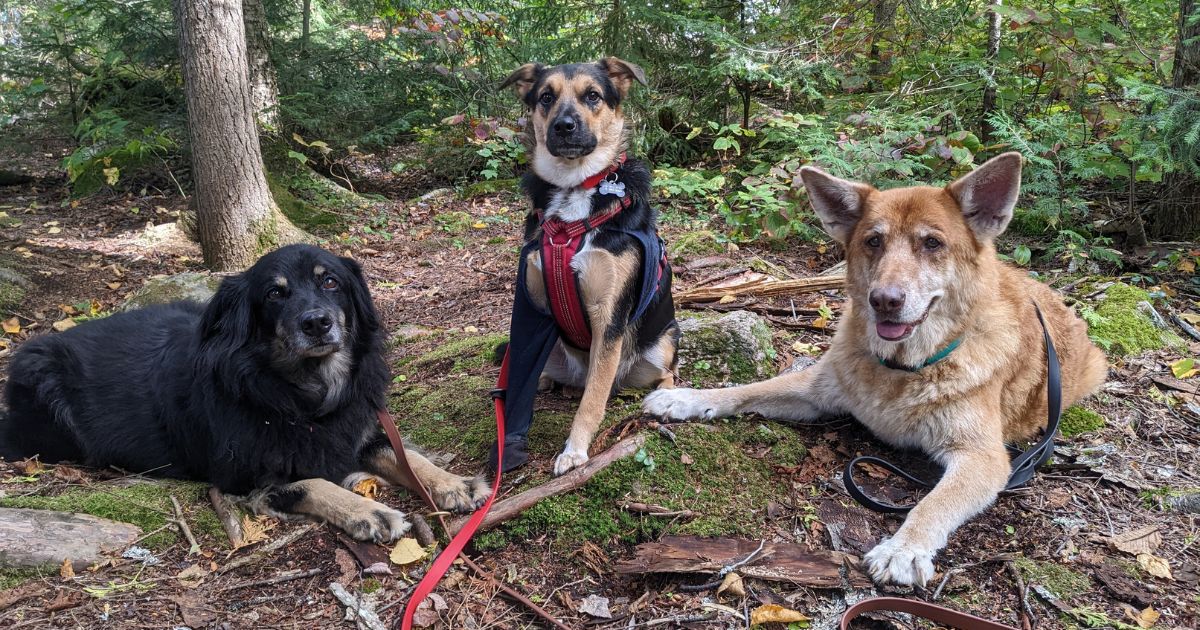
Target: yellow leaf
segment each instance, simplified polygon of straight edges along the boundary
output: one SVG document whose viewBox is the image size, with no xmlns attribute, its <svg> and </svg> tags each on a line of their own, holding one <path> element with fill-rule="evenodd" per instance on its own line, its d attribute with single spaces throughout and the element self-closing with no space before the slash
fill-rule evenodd
<svg viewBox="0 0 1200 630">
<path fill-rule="evenodd" d="M 73 306 L 64 304 L 60 304 L 59 307 L 61 311 L 65 314 L 69 316 L 73 316 L 78 314 L 78 310 Z"/>
<path fill-rule="evenodd" d="M 60 577 L 64 580 L 69 580 L 75 578 L 75 573 L 71 562 L 69 558 L 65 558 L 60 568 Z"/>
<path fill-rule="evenodd" d="M 101 169 L 105 178 L 106 183 L 111 186 L 116 184 L 119 179 L 119 175 L 120 173 L 119 168 L 115 167 Z"/>
<path fill-rule="evenodd" d="M 96 299 L 92 299 L 89 305 L 89 315 L 96 315 L 100 312 L 101 308 L 101 304 Z"/>
<path fill-rule="evenodd" d="M 308 143 L 297 133 L 293 133 L 292 138 L 298 143 L 304 146 L 308 146 Z"/>
<path fill-rule="evenodd" d="M 1182 272 L 1187 273 L 1195 273 L 1196 265 L 1194 260 L 1187 258 L 1183 258 L 1185 259 L 1181 259 L 1177 265 L 1177 269 Z"/>
<path fill-rule="evenodd" d="M 718 304 L 727 304 L 736 301 L 735 295 L 731 294 L 725 294 L 719 299 Z"/>
<path fill-rule="evenodd" d="M 809 355 L 814 355 L 819 353 L 820 349 L 815 345 L 803 342 L 797 341 L 791 347 L 792 350 L 800 354 Z"/>
<path fill-rule="evenodd" d="M 1182 379 L 1188 378 L 1197 374 L 1198 370 L 1196 366 L 1194 358 L 1184 358 L 1170 364 L 1171 371 L 1175 378 Z"/>
<path fill-rule="evenodd" d="M 817 248 L 818 253 L 821 254 L 825 254 L 827 251 L 827 246 L 824 244 L 820 244 Z"/>
<path fill-rule="evenodd" d="M 737 597 L 745 597 L 746 593 L 743 581 L 740 575 L 735 572 L 730 572 L 726 576 L 717 590 L 718 595 L 727 592 L 731 595 Z"/>
<path fill-rule="evenodd" d="M 120 288 L 123 284 L 119 282 L 110 282 L 105 284 L 112 290 L 115 290 Z"/>
<path fill-rule="evenodd" d="M 2 322 L 3 331 L 8 334 L 16 334 L 20 332 L 21 326 L 18 318 L 15 316 Z"/>
<path fill-rule="evenodd" d="M 1191 324 L 1196 325 L 1200 324 L 1200 314 L 1192 312 L 1187 312 L 1180 314 L 1180 318 Z"/>
<path fill-rule="evenodd" d="M 767 604 L 754 609 L 751 613 L 751 626 L 761 625 L 769 623 L 783 623 L 800 622 L 809 621 L 808 617 L 794 610 L 777 605 L 771 604 Z"/>
<path fill-rule="evenodd" d="M 62 232 L 62 229 L 59 227 L 51 227 L 46 231 L 50 234 L 57 234 Z"/>
<path fill-rule="evenodd" d="M 389 556 L 390 560 L 395 564 L 400 565 L 406 565 L 411 564 L 420 560 L 426 556 L 426 551 L 415 538 L 404 537 L 400 539 L 396 544 Z"/>
<path fill-rule="evenodd" d="M 487 227 L 486 224 L 480 221 L 478 221 L 474 223 L 473 222 L 472 227 L 476 229 L 483 229 Z"/>
<path fill-rule="evenodd" d="M 1161 614 L 1152 607 L 1148 606 L 1135 615 L 1131 615 L 1139 627 L 1144 629 L 1148 629 L 1154 626 L 1159 619 Z"/>
<path fill-rule="evenodd" d="M 1149 553 L 1137 554 L 1137 562 L 1146 572 L 1153 576 L 1169 580 L 1173 580 L 1169 562 L 1165 559 Z"/>
<path fill-rule="evenodd" d="M 52 324 L 53 329 L 58 332 L 63 332 L 77 325 L 73 319 L 65 318 L 57 321 Z"/>
<path fill-rule="evenodd" d="M 820 317 L 812 322 L 812 326 L 816 328 L 822 329 L 826 328 L 828 324 L 828 320 L 824 317 Z"/>
<path fill-rule="evenodd" d="M 1108 543 L 1116 549 L 1135 556 L 1142 553 L 1152 553 L 1162 544 L 1162 538 L 1158 525 L 1152 523 L 1151 525 L 1124 532 L 1107 540 Z"/>
<path fill-rule="evenodd" d="M 175 576 L 181 585 L 187 588 L 194 588 L 200 584 L 208 574 L 206 570 L 197 564 L 191 564 Z"/>
<path fill-rule="evenodd" d="M 375 499 L 378 495 L 378 481 L 373 477 L 366 477 L 354 484 L 352 491 L 360 495 L 369 499 Z"/>
</svg>

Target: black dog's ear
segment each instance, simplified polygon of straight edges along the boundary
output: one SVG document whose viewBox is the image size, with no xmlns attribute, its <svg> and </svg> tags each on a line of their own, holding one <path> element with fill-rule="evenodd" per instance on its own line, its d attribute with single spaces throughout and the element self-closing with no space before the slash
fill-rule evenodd
<svg viewBox="0 0 1200 630">
<path fill-rule="evenodd" d="M 201 321 L 201 341 L 206 348 L 216 353 L 229 353 L 241 348 L 251 341 L 252 329 L 250 297 L 247 290 L 248 285 L 243 275 L 226 277 L 204 311 Z"/>
<path fill-rule="evenodd" d="M 350 297 L 355 311 L 356 323 L 357 332 L 373 335 L 377 332 L 380 326 L 379 319 L 372 300 L 361 266 L 354 259 L 347 257 L 340 257 L 342 264 L 351 271 L 352 278 L 347 280 L 351 286 Z"/>
<path fill-rule="evenodd" d="M 645 74 L 639 66 L 615 57 L 606 57 L 596 63 L 606 72 L 623 99 L 626 95 L 634 79 L 643 86 L 647 85 Z"/>
<path fill-rule="evenodd" d="M 504 89 L 514 84 L 518 94 L 522 100 L 528 102 L 528 95 L 534 84 L 544 68 L 543 64 L 535 63 L 528 63 L 523 65 L 514 71 L 499 85 L 499 89 Z"/>
</svg>

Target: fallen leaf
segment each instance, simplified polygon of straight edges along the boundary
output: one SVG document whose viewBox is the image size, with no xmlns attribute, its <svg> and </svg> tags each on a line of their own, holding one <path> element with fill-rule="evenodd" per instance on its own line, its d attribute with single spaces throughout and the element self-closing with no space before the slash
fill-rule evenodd
<svg viewBox="0 0 1200 630">
<path fill-rule="evenodd" d="M 681 454 L 680 459 L 681 463 L 685 465 L 690 465 L 694 463 L 694 459 L 689 455 L 686 452 Z"/>
<path fill-rule="evenodd" d="M 60 568 L 60 577 L 64 580 L 69 580 L 75 578 L 75 573 L 71 562 L 69 558 L 65 558 Z"/>
<path fill-rule="evenodd" d="M 64 589 L 58 591 L 54 599 L 44 606 L 44 612 L 55 612 L 79 606 L 83 603 L 83 598 L 77 594 Z"/>
<path fill-rule="evenodd" d="M 746 593 L 742 578 L 737 572 L 731 572 L 725 576 L 717 591 L 718 595 L 727 592 L 731 595 L 738 598 L 745 597 Z"/>
<path fill-rule="evenodd" d="M 415 538 L 406 537 L 400 539 L 396 544 L 389 555 L 389 559 L 395 564 L 400 565 L 406 565 L 411 564 L 420 560 L 426 556 L 426 551 Z"/>
<path fill-rule="evenodd" d="M 1126 616 L 1137 624 L 1141 628 L 1148 629 L 1154 626 L 1162 615 L 1152 607 L 1149 606 L 1140 611 L 1126 607 Z"/>
<path fill-rule="evenodd" d="M 612 615 L 609 608 L 609 600 L 608 598 L 592 594 L 583 599 L 579 606 L 578 611 L 596 618 L 611 619 Z"/>
<path fill-rule="evenodd" d="M 192 564 L 181 571 L 176 577 L 180 584 L 187 588 L 194 588 L 199 585 L 208 574 L 206 570 L 197 564 Z"/>
<path fill-rule="evenodd" d="M 263 515 L 259 515 L 252 519 L 248 516 L 242 516 L 242 523 L 244 546 L 264 541 L 268 539 L 268 532 L 276 526 L 277 522 L 273 519 Z"/>
<path fill-rule="evenodd" d="M 44 466 L 36 456 L 20 460 L 14 463 L 14 466 L 23 474 L 29 476 L 36 475 L 45 471 L 46 470 Z"/>
<path fill-rule="evenodd" d="M 468 325 L 470 326 L 468 326 L 464 327 L 464 331 L 465 333 L 474 334 L 479 332 L 477 327 Z"/>
<path fill-rule="evenodd" d="M 65 304 L 60 304 L 59 307 L 61 311 L 65 314 L 69 316 L 73 316 L 78 314 L 78 310 L 73 306 Z"/>
<path fill-rule="evenodd" d="M 1136 556 L 1140 554 L 1147 554 L 1152 553 L 1162 544 L 1162 537 L 1158 526 L 1154 524 L 1128 531 L 1107 539 L 1108 544 L 1117 550 Z"/>
<path fill-rule="evenodd" d="M 1142 553 L 1137 555 L 1137 562 L 1146 572 L 1153 576 L 1169 580 L 1173 580 L 1169 562 L 1165 559 L 1156 556 L 1150 553 Z"/>
<path fill-rule="evenodd" d="M 118 282 L 108 282 L 110 283 L 106 283 L 106 285 L 109 289 L 114 290 L 115 290 L 119 289 L 122 285 L 122 283 Z"/>
<path fill-rule="evenodd" d="M 1195 325 L 1200 324 L 1200 314 L 1192 312 L 1186 312 L 1181 314 L 1180 313 L 1180 318 L 1186 321 L 1191 324 Z"/>
<path fill-rule="evenodd" d="M 1197 374 L 1198 370 L 1195 364 L 1195 359 L 1191 358 L 1183 358 L 1170 364 L 1172 374 L 1178 379 L 1185 379 L 1193 376 Z"/>
<path fill-rule="evenodd" d="M 2 322 L 3 331 L 8 334 L 16 334 L 20 332 L 21 326 L 18 318 L 15 316 Z"/>
<path fill-rule="evenodd" d="M 67 318 L 65 319 L 59 320 L 53 323 L 52 326 L 53 329 L 58 332 L 63 332 L 77 325 L 73 319 Z"/>
<path fill-rule="evenodd" d="M 727 304 L 736 301 L 736 297 L 732 294 L 724 294 L 718 301 L 719 304 Z"/>
<path fill-rule="evenodd" d="M 354 484 L 352 491 L 362 496 L 373 500 L 377 498 L 378 494 L 378 481 L 373 477 L 366 477 Z"/>
<path fill-rule="evenodd" d="M 100 311 L 102 306 L 99 301 L 93 298 L 89 304 L 89 315 L 97 315 Z"/>
<path fill-rule="evenodd" d="M 487 227 L 485 223 L 481 222 L 476 222 L 471 225 L 475 229 L 483 229 Z"/>
<path fill-rule="evenodd" d="M 191 593 L 187 593 L 169 598 L 173 602 L 179 607 L 180 615 L 187 626 L 194 628 L 204 628 L 217 618 L 217 613 L 206 607 L 204 600 L 198 595 Z"/>
<path fill-rule="evenodd" d="M 782 606 L 771 604 L 767 604 L 754 609 L 751 613 L 751 626 L 760 625 L 770 623 L 783 623 L 800 622 L 809 621 L 808 617 L 794 610 L 786 608 Z"/>
<path fill-rule="evenodd" d="M 84 476 L 82 471 L 76 468 L 64 465 L 57 465 L 53 472 L 54 476 L 63 481 L 70 483 L 81 482 Z"/>
<path fill-rule="evenodd" d="M 62 232 L 62 229 L 59 227 L 51 227 L 46 231 L 50 234 L 57 234 Z"/>
<path fill-rule="evenodd" d="M 819 317 L 812 322 L 812 326 L 815 328 L 822 329 L 826 328 L 828 324 L 827 318 L 823 317 Z"/>
</svg>

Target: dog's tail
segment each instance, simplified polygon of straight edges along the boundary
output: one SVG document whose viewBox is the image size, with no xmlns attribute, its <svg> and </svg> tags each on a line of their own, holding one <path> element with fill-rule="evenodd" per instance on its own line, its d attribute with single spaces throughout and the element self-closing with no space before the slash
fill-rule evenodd
<svg viewBox="0 0 1200 630">
<path fill-rule="evenodd" d="M 501 365 L 508 350 L 509 344 L 507 340 L 497 345 L 494 351 L 493 364 L 497 366 Z"/>
</svg>

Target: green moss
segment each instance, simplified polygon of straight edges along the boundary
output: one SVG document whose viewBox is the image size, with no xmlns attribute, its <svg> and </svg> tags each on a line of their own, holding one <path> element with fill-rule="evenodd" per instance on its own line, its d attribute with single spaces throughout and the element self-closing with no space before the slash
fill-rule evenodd
<svg viewBox="0 0 1200 630">
<path fill-rule="evenodd" d="M 0 507 L 30 508 L 82 513 L 136 525 L 146 534 L 164 526 L 174 513 L 169 496 L 174 495 L 181 503 L 190 526 L 196 534 L 204 534 L 220 540 L 225 540 L 219 520 L 208 503 L 206 484 L 165 480 L 153 482 L 141 482 L 122 487 L 97 485 L 71 489 L 59 495 L 12 497 L 0 499 Z M 168 528 L 145 539 L 141 544 L 154 549 L 165 547 L 180 540 L 175 528 Z"/>
<path fill-rule="evenodd" d="M 672 260 L 677 262 L 725 252 L 725 245 L 719 241 L 716 233 L 710 230 L 701 230 L 681 234 L 674 236 L 668 245 L 668 250 Z"/>
<path fill-rule="evenodd" d="M 1150 301 L 1150 297 L 1144 290 L 1122 283 L 1115 283 L 1106 290 L 1103 300 L 1093 312 L 1082 314 L 1089 325 L 1089 336 L 1114 356 L 1134 355 L 1149 350 L 1161 349 L 1167 345 L 1179 345 L 1183 342 L 1173 333 L 1159 329 L 1137 306 L 1139 302 Z"/>
<path fill-rule="evenodd" d="M 1091 582 L 1087 576 L 1075 572 L 1057 563 L 1049 562 L 1039 562 L 1022 556 L 1015 559 L 1014 562 L 1022 574 L 1027 583 L 1035 583 L 1043 586 L 1062 599 L 1069 599 L 1080 595 L 1088 591 L 1091 587 Z"/>
<path fill-rule="evenodd" d="M 22 568 L 0 567 L 0 590 L 14 588 L 34 579 L 50 574 L 58 569 L 52 567 L 38 568 Z"/>
<path fill-rule="evenodd" d="M 518 180 L 514 178 L 503 179 L 485 180 L 475 182 L 464 187 L 459 196 L 463 199 L 469 199 L 480 196 L 489 195 L 504 191 L 515 192 L 519 190 Z"/>
<path fill-rule="evenodd" d="M 438 214 L 434 216 L 434 222 L 439 230 L 452 234 L 462 234 L 468 231 L 475 220 L 470 214 L 464 211 L 451 211 Z"/>
<path fill-rule="evenodd" d="M 436 348 L 422 355 L 403 359 L 398 363 L 398 367 L 427 368 L 448 361 L 453 362 L 448 373 L 461 373 L 482 367 L 493 360 L 496 347 L 508 339 L 507 335 L 499 333 L 487 334 L 475 334 L 446 341 Z"/>
<path fill-rule="evenodd" d="M 391 405 L 405 431 L 405 437 L 418 446 L 454 453 L 481 461 L 486 456 L 488 448 L 495 438 L 493 407 L 489 393 L 495 382 L 490 379 L 478 376 L 456 376 L 438 382 L 436 386 L 422 385 L 413 386 L 399 395 Z"/>
<path fill-rule="evenodd" d="M 378 580 L 374 578 L 368 578 L 362 582 L 360 589 L 365 594 L 370 594 L 375 592 L 382 588 L 382 583 Z"/>
<path fill-rule="evenodd" d="M 1100 414 L 1081 406 L 1073 406 L 1064 411 L 1061 418 L 1060 431 L 1064 437 L 1071 437 L 1100 429 L 1106 425 L 1105 418 Z"/>
<path fill-rule="evenodd" d="M 26 292 L 23 286 L 0 279 L 0 311 L 7 312 L 18 307 L 23 302 Z"/>
<path fill-rule="evenodd" d="M 291 179 L 272 173 L 268 173 L 267 180 L 272 197 L 282 213 L 294 224 L 307 231 L 334 231 L 343 225 L 338 215 L 327 211 L 323 205 L 332 208 L 341 207 L 341 204 L 329 203 L 329 199 L 322 199 L 314 192 L 309 192 L 318 198 L 310 201 L 292 192 L 294 186 L 302 186 L 303 180 Z"/>
</svg>

